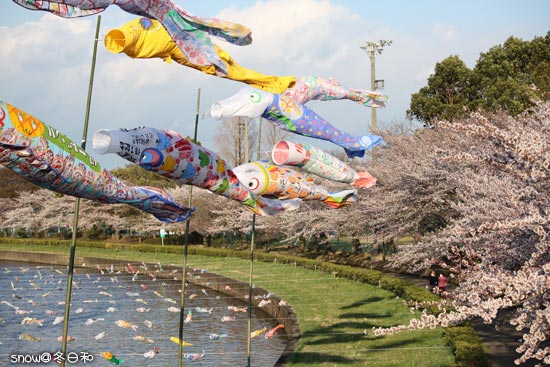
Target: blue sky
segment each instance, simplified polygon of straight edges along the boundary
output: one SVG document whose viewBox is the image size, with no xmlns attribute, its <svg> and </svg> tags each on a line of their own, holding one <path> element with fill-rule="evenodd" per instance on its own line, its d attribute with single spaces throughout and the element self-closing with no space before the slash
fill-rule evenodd
<svg viewBox="0 0 550 367">
<path fill-rule="evenodd" d="M 176 0 L 177 4 L 194 14 L 206 17 L 217 17 L 241 23 L 252 29 L 254 42 L 249 46 L 239 47 L 216 41 L 241 64 L 266 74 L 333 77 L 350 87 L 368 89 L 370 85 L 370 64 L 367 54 L 359 48 L 367 42 L 390 38 L 394 43 L 376 58 L 377 79 L 385 79 L 385 92 L 391 100 L 385 109 L 378 110 L 379 127 L 387 128 L 396 123 L 404 122 L 411 95 L 424 86 L 436 63 L 451 55 L 457 55 L 470 67 L 474 66 L 479 54 L 513 36 L 528 40 L 536 36 L 544 36 L 550 29 L 550 0 L 505 1 L 498 0 L 449 2 L 430 0 L 407 1 L 333 0 L 266 0 L 262 1 Z M 63 19 L 47 13 L 27 10 L 10 1 L 0 1 L 0 66 L 0 98 L 32 114 L 78 141 L 82 133 L 96 20 L 96 16 L 77 19 Z M 214 101 L 231 96 L 243 86 L 238 83 L 209 76 L 176 64 L 168 65 L 159 60 L 132 60 L 125 56 L 109 54 L 99 42 L 89 132 L 89 140 L 95 130 L 102 128 L 131 127 L 147 125 L 173 129 L 192 137 L 197 89 L 201 87 L 201 110 L 205 112 Z M 314 102 L 308 105 L 336 126 L 354 134 L 362 134 L 370 125 L 370 110 L 349 101 Z M 102 13 L 100 39 L 107 31 L 136 18 L 114 5 Z M 216 150 L 214 135 L 220 123 L 204 116 L 200 121 L 198 137 L 209 149 Z M 125 164 L 121 159 L 108 156 L 100 156 L 91 152 L 105 167 L 111 168 Z M 333 145 L 320 144 L 321 149 L 335 149 Z M 318 145 L 316 141 L 300 140 Z"/>
</svg>

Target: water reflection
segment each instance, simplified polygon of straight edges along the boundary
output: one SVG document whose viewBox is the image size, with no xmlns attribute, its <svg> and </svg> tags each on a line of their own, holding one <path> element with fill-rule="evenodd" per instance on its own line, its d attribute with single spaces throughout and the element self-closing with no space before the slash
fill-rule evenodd
<svg viewBox="0 0 550 367">
<path fill-rule="evenodd" d="M 68 341 L 67 352 L 80 361 L 66 366 L 107 366 L 111 364 L 99 354 L 103 352 L 110 352 L 117 359 L 123 359 L 125 365 L 136 367 L 177 366 L 178 345 L 171 341 L 169 337 L 178 337 L 179 327 L 180 282 L 127 273 L 111 273 L 108 268 L 95 271 L 88 269 L 75 269 L 69 328 L 69 335 L 74 340 Z M 62 336 L 66 278 L 66 268 L 57 266 L 37 266 L 33 264 L 0 261 L 0 365 L 11 365 L 16 355 L 27 356 L 37 356 L 44 352 L 55 353 L 61 349 L 61 342 L 57 339 Z M 205 354 L 202 358 L 191 361 L 184 360 L 184 365 L 203 366 L 245 366 L 247 361 L 248 314 L 238 311 L 247 305 L 242 301 L 230 298 L 216 292 L 189 285 L 186 290 L 185 310 L 192 313 L 186 317 L 189 322 L 184 325 L 184 341 L 193 344 L 183 348 L 185 353 Z M 256 366 L 273 366 L 285 348 L 284 334 L 279 332 L 273 338 L 266 339 L 263 334 L 252 340 L 251 365 Z M 259 309 L 253 309 L 252 330 L 275 327 L 277 322 Z M 30 366 L 56 365 L 51 363 L 26 363 Z M 211 333 L 220 336 L 213 339 Z M 40 341 L 26 340 L 33 338 Z"/>
</svg>

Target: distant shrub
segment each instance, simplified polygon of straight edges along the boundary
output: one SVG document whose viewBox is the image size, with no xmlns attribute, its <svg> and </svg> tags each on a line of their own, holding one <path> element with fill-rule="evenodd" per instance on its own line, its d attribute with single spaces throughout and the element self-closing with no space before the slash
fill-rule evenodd
<svg viewBox="0 0 550 367">
<path fill-rule="evenodd" d="M 447 342 L 453 349 L 457 365 L 457 367 L 488 367 L 489 363 L 488 356 L 480 339 L 476 334 L 474 329 L 468 324 L 461 326 L 448 327 L 445 331 Z"/>
</svg>

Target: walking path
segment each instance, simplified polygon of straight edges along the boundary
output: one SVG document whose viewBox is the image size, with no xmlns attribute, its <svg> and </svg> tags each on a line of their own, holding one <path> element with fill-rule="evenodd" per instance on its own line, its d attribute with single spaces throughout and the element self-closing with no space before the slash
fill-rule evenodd
<svg viewBox="0 0 550 367">
<path fill-rule="evenodd" d="M 515 366 L 514 361 L 520 356 L 515 350 L 521 345 L 520 341 L 523 333 L 517 330 L 508 322 L 511 311 L 499 312 L 496 322 L 499 326 L 495 329 L 495 323 L 486 325 L 479 319 L 472 320 L 471 324 L 487 349 L 490 362 L 490 367 L 508 367 Z M 417 276 L 405 274 L 391 273 L 392 276 L 404 279 L 424 289 L 428 283 L 427 278 L 422 278 Z M 534 361 L 520 365 L 523 367 L 534 367 L 537 363 Z M 448 290 L 451 293 L 453 288 L 450 283 Z"/>
</svg>

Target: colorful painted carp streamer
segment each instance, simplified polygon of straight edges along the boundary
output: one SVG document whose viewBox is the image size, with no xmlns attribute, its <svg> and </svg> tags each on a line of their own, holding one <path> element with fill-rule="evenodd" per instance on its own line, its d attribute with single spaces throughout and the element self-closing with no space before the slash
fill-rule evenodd
<svg viewBox="0 0 550 367">
<path fill-rule="evenodd" d="M 224 50 L 215 45 L 213 45 L 220 59 L 224 61 L 227 67 L 227 75 L 218 75 L 224 78 L 245 83 L 253 87 L 273 93 L 283 93 L 304 105 L 309 100 L 326 100 L 349 99 L 368 107 L 384 107 L 389 98 L 377 91 L 372 91 L 346 88 L 334 79 L 325 79 L 318 77 L 273 76 L 259 73 L 241 66 Z M 140 18 L 129 22 L 118 28 L 110 30 L 105 36 L 104 43 L 107 50 L 113 53 L 123 53 L 132 58 L 160 58 L 169 63 L 173 60 L 178 63 L 210 75 L 216 75 L 216 69 L 211 65 L 198 65 L 191 62 L 185 56 L 177 47 L 170 36 L 158 21 L 145 18 Z"/>
<path fill-rule="evenodd" d="M 297 77 L 295 85 L 285 91 L 285 95 L 290 98 L 299 103 L 304 104 L 312 100 L 326 101 L 348 99 L 367 107 L 371 107 L 375 108 L 384 107 L 389 100 L 387 96 L 377 91 L 364 90 L 348 88 L 340 84 L 340 82 L 333 78 L 326 79 L 315 76 L 298 78 Z"/>
<path fill-rule="evenodd" d="M 299 144 L 289 141 L 282 140 L 276 143 L 272 150 L 272 159 L 275 164 L 297 166 L 308 172 L 333 181 L 345 183 L 349 183 L 355 187 L 364 188 L 370 187 L 376 185 L 376 178 L 366 171 L 358 172 L 345 163 L 333 156 L 309 144 Z"/>
<path fill-rule="evenodd" d="M 264 338 L 267 339 L 271 338 L 276 334 L 279 329 L 283 329 L 284 328 L 284 324 L 278 324 L 278 325 L 274 327 L 265 333 Z"/>
<path fill-rule="evenodd" d="M 245 87 L 232 97 L 213 103 L 210 110 L 211 116 L 216 119 L 222 119 L 237 116 L 253 118 L 262 117 L 273 122 L 282 129 L 301 135 L 318 139 L 329 141 L 339 146 L 343 147 L 348 157 L 363 157 L 366 150 L 382 143 L 382 138 L 376 135 L 368 134 L 359 137 L 353 136 L 335 127 L 304 105 L 283 94 L 274 94 L 249 87 Z"/>
<path fill-rule="evenodd" d="M 182 346 L 191 346 L 194 344 L 185 341 L 183 340 L 179 341 L 181 340 L 177 337 L 170 337 L 170 340 L 175 343 Z"/>
<path fill-rule="evenodd" d="M 253 331 L 250 334 L 250 339 L 255 338 L 259 336 L 264 333 L 267 329 L 268 328 L 264 326 L 263 328 Z"/>
<path fill-rule="evenodd" d="M 170 64 L 172 60 L 177 63 L 200 71 L 209 75 L 217 75 L 224 78 L 242 82 L 267 91 L 278 93 L 284 92 L 287 88 L 295 83 L 295 76 L 277 76 L 265 75 L 241 66 L 225 51 L 216 45 L 213 46 L 219 58 L 225 63 L 227 72 L 225 75 L 219 75 L 214 65 L 200 65 L 192 62 L 181 52 L 165 29 L 160 25 L 158 21 L 145 18 L 138 18 L 118 28 L 110 30 L 105 36 L 104 43 L 107 50 L 113 53 L 123 53 L 132 58 L 160 58 Z"/>
<path fill-rule="evenodd" d="M 36 185 L 59 193 L 106 203 L 124 203 L 149 213 L 164 222 L 177 222 L 186 220 L 194 209 L 183 207 L 175 203 L 170 195 L 162 189 L 150 187 L 128 186 L 99 165 L 92 157 L 72 140 L 55 129 L 32 116 L 7 103 L 0 101 L 0 163 L 22 177 Z"/>
<path fill-rule="evenodd" d="M 329 192 L 324 188 L 315 184 L 311 178 L 302 176 L 300 173 L 291 169 L 272 165 L 262 161 L 256 161 L 235 167 L 233 170 L 243 185 L 247 187 L 256 194 L 266 197 L 284 200 L 298 198 L 302 200 L 317 200 L 321 201 L 332 208 L 340 208 L 355 202 L 357 193 L 356 190 L 345 190 L 338 192 Z"/>
<path fill-rule="evenodd" d="M 239 202 L 255 213 L 261 215 L 272 215 L 284 210 L 298 209 L 301 201 L 278 201 L 258 197 L 241 184 L 233 172 L 229 164 L 215 153 L 186 139 L 176 132 L 169 130 L 160 130 L 153 128 L 143 127 L 134 129 L 99 130 L 94 134 L 93 143 L 94 148 L 99 154 L 114 153 L 131 162 L 139 165 L 143 168 L 174 180 L 181 184 L 188 184 L 196 186 Z"/>
<path fill-rule="evenodd" d="M 184 353 L 183 356 L 186 360 L 193 361 L 203 358 L 205 356 L 205 352 L 206 351 L 202 350 L 202 353 Z"/>
<path fill-rule="evenodd" d="M 12 0 L 16 3 L 28 9 L 46 11 L 62 17 L 69 18 L 89 16 L 102 12 L 111 5 L 117 5 L 123 10 L 129 13 L 158 20 L 170 35 L 177 46 L 190 62 L 197 65 L 214 65 L 218 74 L 227 75 L 227 65 L 217 54 L 211 39 L 210 35 L 216 36 L 236 45 L 246 45 L 252 43 L 251 31 L 243 25 L 214 18 L 203 18 L 195 16 L 182 9 L 170 0 L 127 0 L 123 1 L 117 0 Z"/>
<path fill-rule="evenodd" d="M 100 355 L 102 357 L 116 365 L 118 365 L 124 362 L 124 360 L 123 359 L 119 359 L 110 352 L 101 352 Z"/>
</svg>

